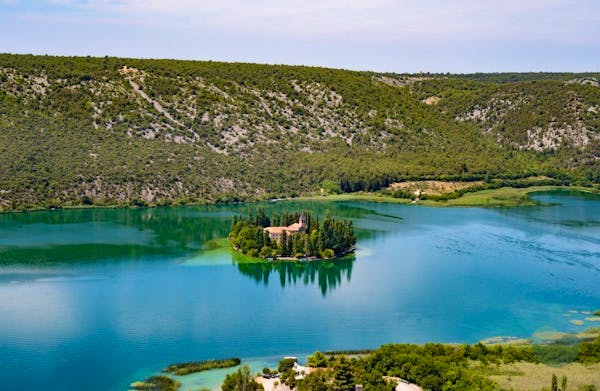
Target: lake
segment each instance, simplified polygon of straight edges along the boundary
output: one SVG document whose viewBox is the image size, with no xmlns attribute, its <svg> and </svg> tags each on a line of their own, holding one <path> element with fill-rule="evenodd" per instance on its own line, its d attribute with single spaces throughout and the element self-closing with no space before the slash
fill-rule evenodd
<svg viewBox="0 0 600 391">
<path fill-rule="evenodd" d="M 584 319 L 600 305 L 600 196 L 554 191 L 533 196 L 546 206 L 499 209 L 467 208 L 435 208 L 381 203 L 316 201 L 264 203 L 267 210 L 305 210 L 353 220 L 358 237 L 356 255 L 329 262 L 268 264 L 243 262 L 217 241 L 228 234 L 232 215 L 245 212 L 251 205 L 182 207 L 146 209 L 110 209 L 64 210 L 0 215 L 0 383 L 3 389 L 120 390 L 174 362 L 231 357 L 271 362 L 284 355 L 304 355 L 317 350 L 372 348 L 392 342 L 474 342 L 493 336 L 531 337 L 544 330 L 577 331 L 600 325 Z M 583 326 L 572 323 L 583 319 Z"/>
</svg>

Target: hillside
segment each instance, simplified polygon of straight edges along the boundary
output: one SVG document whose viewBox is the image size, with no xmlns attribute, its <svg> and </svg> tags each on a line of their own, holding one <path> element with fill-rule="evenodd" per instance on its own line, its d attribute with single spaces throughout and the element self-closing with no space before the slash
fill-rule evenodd
<svg viewBox="0 0 600 391">
<path fill-rule="evenodd" d="M 540 175 L 580 184 L 600 183 L 600 74 L 393 75 L 309 67 L 164 60 L 34 56 L 2 54 L 0 58 L 0 211 L 80 205 L 142 205 L 256 199 L 316 192 L 323 186 L 344 191 L 377 190 L 401 179 L 450 179 L 471 181 L 493 178 L 518 178 Z"/>
</svg>

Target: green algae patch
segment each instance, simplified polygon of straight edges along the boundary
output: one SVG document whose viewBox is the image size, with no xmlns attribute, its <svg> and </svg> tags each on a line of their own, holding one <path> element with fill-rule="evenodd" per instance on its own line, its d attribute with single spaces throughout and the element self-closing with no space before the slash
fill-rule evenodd
<svg viewBox="0 0 600 391">
<path fill-rule="evenodd" d="M 229 247 L 229 243 L 227 238 L 218 238 L 220 239 L 215 239 L 206 241 L 203 247 L 203 250 L 207 251 L 220 249 Z"/>
<path fill-rule="evenodd" d="M 231 264 L 231 256 L 233 251 L 229 245 L 227 238 L 222 238 L 218 239 L 207 241 L 195 255 L 182 261 L 180 265 L 194 267 L 198 266 L 219 265 Z"/>
<path fill-rule="evenodd" d="M 531 345 L 531 340 L 524 338 L 515 337 L 507 336 L 495 336 L 497 337 L 492 337 L 484 339 L 480 341 L 482 344 L 491 346 L 496 345 L 503 345 L 522 346 Z"/>
<path fill-rule="evenodd" d="M 592 340 L 599 336 L 600 336 L 600 328 L 596 327 L 597 328 L 590 328 L 580 332 L 575 335 L 578 339 L 583 340 Z"/>
<path fill-rule="evenodd" d="M 589 322 L 600 322 L 600 316 L 595 316 L 591 317 L 586 317 L 585 320 Z"/>
<path fill-rule="evenodd" d="M 536 340 L 547 342 L 551 342 L 560 340 L 570 335 L 568 333 L 551 330 L 546 330 L 548 331 L 543 331 L 537 332 L 533 334 L 533 338 Z"/>
</svg>

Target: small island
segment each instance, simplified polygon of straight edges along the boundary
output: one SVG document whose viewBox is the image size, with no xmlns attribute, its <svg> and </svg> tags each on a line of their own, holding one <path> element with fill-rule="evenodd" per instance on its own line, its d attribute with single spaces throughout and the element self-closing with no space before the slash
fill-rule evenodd
<svg viewBox="0 0 600 391">
<path fill-rule="evenodd" d="M 257 257 L 268 260 L 314 260 L 329 259 L 341 257 L 354 251 L 356 240 L 352 220 L 336 220 L 327 214 L 321 222 L 309 212 L 299 212 L 276 214 L 269 217 L 261 207 L 255 212 L 250 213 L 247 217 L 237 216 L 233 218 L 232 229 L 228 237 L 233 248 L 237 251 L 251 257 Z"/>
<path fill-rule="evenodd" d="M 214 369 L 218 369 L 234 367 L 240 365 L 241 361 L 239 358 L 231 358 L 227 359 L 223 359 L 203 361 L 197 361 L 173 364 L 163 370 L 164 373 L 169 373 L 180 376 L 184 376 L 192 373 L 196 373 Z"/>
</svg>

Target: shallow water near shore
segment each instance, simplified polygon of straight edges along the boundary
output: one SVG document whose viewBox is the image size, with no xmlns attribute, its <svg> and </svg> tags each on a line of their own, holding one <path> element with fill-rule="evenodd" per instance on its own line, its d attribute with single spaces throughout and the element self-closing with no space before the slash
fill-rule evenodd
<svg viewBox="0 0 600 391">
<path fill-rule="evenodd" d="M 329 212 L 336 218 L 352 218 L 358 235 L 357 251 L 352 257 L 326 262 L 268 264 L 243 262 L 226 248 L 216 246 L 214 241 L 227 236 L 232 215 L 245 212 L 249 205 L 132 209 L 65 210 L 0 215 L 0 384 L 8 389 L 125 390 L 128 384 L 161 370 L 171 363 L 229 357 L 272 357 L 249 360 L 261 365 L 283 355 L 303 356 L 317 350 L 373 348 L 391 342 L 473 342 L 493 336 L 528 337 L 553 330 L 573 332 L 600 325 L 590 320 L 589 312 L 600 308 L 600 197 L 578 193 L 553 192 L 535 194 L 533 198 L 550 205 L 504 209 L 462 208 L 433 208 L 379 203 L 314 201 L 264 203 L 267 210 L 310 210 L 319 215 Z M 214 383 L 221 373 L 200 375 L 191 384 Z"/>
</svg>

